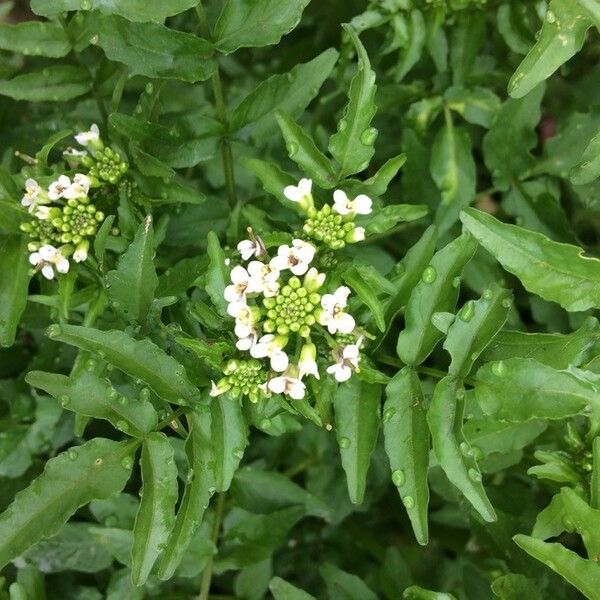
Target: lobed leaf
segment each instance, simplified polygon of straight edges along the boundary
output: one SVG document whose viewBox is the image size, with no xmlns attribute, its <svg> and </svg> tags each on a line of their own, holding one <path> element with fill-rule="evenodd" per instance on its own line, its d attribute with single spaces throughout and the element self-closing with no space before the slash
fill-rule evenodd
<svg viewBox="0 0 600 600">
<path fill-rule="evenodd" d="M 580 162 L 572 169 L 569 175 L 570 180 L 576 185 L 581 185 L 593 182 L 600 177 L 600 132 L 592 138 L 582 154 Z"/>
<path fill-rule="evenodd" d="M 428 514 L 429 490 L 427 477 L 429 464 L 430 436 L 427 424 L 423 393 L 419 379 L 415 371 L 409 367 L 405 367 L 396 374 L 385 389 L 386 397 L 383 415 L 383 427 L 385 447 L 389 460 L 392 473 L 392 481 L 397 488 L 410 519 L 418 543 L 425 546 L 428 542 Z"/>
<path fill-rule="evenodd" d="M 430 407 L 427 413 L 427 417 L 432 437 L 433 449 L 436 457 L 448 478 L 469 501 L 485 521 L 492 522 L 496 520 L 496 515 L 482 484 L 482 476 L 475 459 L 473 450 L 463 434 L 464 390 L 459 380 L 452 376 L 447 376 L 439 381 L 436 385 Z"/>
<path fill-rule="evenodd" d="M 154 429 L 157 424 L 157 413 L 150 402 L 140 399 L 132 401 L 116 391 L 107 380 L 102 379 L 92 372 L 87 370 L 82 370 L 77 374 L 70 377 L 62 375 L 37 371 L 31 371 L 27 373 L 26 380 L 30 385 L 44 390 L 58 400 L 64 408 L 85 416 L 107 420 L 118 429 L 138 437 L 142 437 Z"/>
<path fill-rule="evenodd" d="M 187 404 L 198 400 L 198 390 L 188 379 L 183 366 L 148 339 L 135 340 L 124 332 L 115 330 L 102 331 L 91 328 L 71 325 L 53 325 L 48 328 L 47 334 L 51 339 L 64 342 L 96 355 L 131 377 L 142 380 L 158 395 L 175 404 Z"/>
<path fill-rule="evenodd" d="M 582 256 L 582 249 L 572 245 L 555 242 L 541 234 L 529 231 L 515 225 L 506 224 L 485 213 L 472 209 L 466 209 L 461 215 L 461 220 L 466 228 L 488 252 L 492 254 L 506 270 L 517 276 L 527 290 L 547 300 L 556 302 L 569 311 L 582 311 L 594 307 L 600 307 L 600 260 Z"/>
<path fill-rule="evenodd" d="M 413 289 L 405 309 L 405 328 L 400 332 L 397 343 L 397 354 L 408 365 L 416 365 L 422 363 L 432 351 L 443 335 L 432 323 L 433 313 L 451 311 L 455 306 L 459 292 L 458 286 L 463 268 L 476 252 L 476 241 L 468 234 L 464 234 L 436 253 L 422 273 L 421 279 Z"/>
<path fill-rule="evenodd" d="M 377 384 L 369 384 L 354 377 L 338 387 L 333 402 L 335 416 L 336 434 L 341 456 L 342 466 L 346 474 L 348 491 L 350 499 L 355 505 L 363 502 L 366 485 L 367 474 L 370 466 L 371 456 L 376 444 L 380 419 L 380 404 L 381 386 Z"/>
<path fill-rule="evenodd" d="M 138 442 L 118 442 L 101 438 L 96 438 L 78 447 L 74 447 L 48 460 L 42 473 L 28 487 L 16 494 L 12 504 L 0 516 L 0 569 L 38 541 L 55 534 L 77 509 L 95 499 L 107 498 L 121 491 L 130 477 L 133 464 L 133 454 Z"/>
</svg>

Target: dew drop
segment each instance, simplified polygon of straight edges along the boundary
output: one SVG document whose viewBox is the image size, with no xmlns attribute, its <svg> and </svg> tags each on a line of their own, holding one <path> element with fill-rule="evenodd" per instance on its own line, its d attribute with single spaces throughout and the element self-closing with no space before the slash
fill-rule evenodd
<svg viewBox="0 0 600 600">
<path fill-rule="evenodd" d="M 546 14 L 546 21 L 549 23 L 553 23 L 556 21 L 556 17 L 554 13 L 552 11 L 548 10 Z"/>
<path fill-rule="evenodd" d="M 49 338 L 53 338 L 58 336 L 61 335 L 62 331 L 61 327 L 56 324 L 54 324 L 47 328 L 46 334 Z"/>
<path fill-rule="evenodd" d="M 392 476 L 392 481 L 396 487 L 400 487 L 401 486 L 405 483 L 406 479 L 405 475 L 403 471 L 398 469 L 398 470 L 393 471 Z"/>
<path fill-rule="evenodd" d="M 464 457 L 465 456 L 470 456 L 471 454 L 471 449 L 470 445 L 466 442 L 462 441 L 459 446 L 460 450 Z"/>
<path fill-rule="evenodd" d="M 360 137 L 360 141 L 365 145 L 372 145 L 377 137 L 378 133 L 377 129 L 371 127 L 364 130 Z"/>
<path fill-rule="evenodd" d="M 482 295 L 483 299 L 488 300 L 492 298 L 493 294 L 491 289 L 487 288 L 488 289 L 485 289 Z"/>
<path fill-rule="evenodd" d="M 346 437 L 341 437 L 339 440 L 339 444 L 340 448 L 345 449 L 349 448 L 351 444 L 350 439 Z"/>
<path fill-rule="evenodd" d="M 193 481 L 194 477 L 194 471 L 191 467 L 188 471 L 186 478 L 186 482 L 189 483 L 190 483 Z"/>
<path fill-rule="evenodd" d="M 480 482 L 482 479 L 481 473 L 475 469 L 473 468 L 472 468 L 468 470 L 468 474 L 470 479 L 475 482 Z"/>
<path fill-rule="evenodd" d="M 95 45 L 97 44 L 99 39 L 98 35 L 95 35 L 90 38 L 89 42 L 91 45 Z"/>
<path fill-rule="evenodd" d="M 508 298 L 504 298 L 501 303 L 503 307 L 508 309 L 509 308 L 512 306 L 512 299 Z"/>
<path fill-rule="evenodd" d="M 121 464 L 125 469 L 131 469 L 133 465 L 133 460 L 131 457 L 127 456 L 122 459 Z"/>
<path fill-rule="evenodd" d="M 97 467 L 101 466 L 103 463 L 103 459 L 99 457 L 95 459 L 94 464 Z"/>
<path fill-rule="evenodd" d="M 434 267 L 429 266 L 427 267 L 426 267 L 422 275 L 422 280 L 426 283 L 433 283 L 437 277 L 437 273 Z"/>
<path fill-rule="evenodd" d="M 506 373 L 506 366 L 503 361 L 496 361 L 492 366 L 492 371 L 496 376 L 501 377 L 505 375 Z"/>
<path fill-rule="evenodd" d="M 469 322 L 473 318 L 475 311 L 475 306 L 473 300 L 468 300 L 459 312 L 459 317 L 462 321 Z"/>
<path fill-rule="evenodd" d="M 116 426 L 118 429 L 124 432 L 126 432 L 129 430 L 129 426 L 128 423 L 122 420 L 118 420 L 120 421 L 117 421 Z"/>
<path fill-rule="evenodd" d="M 341 119 L 338 124 L 338 131 L 342 132 L 343 131 L 345 130 L 347 126 L 347 122 L 345 119 Z"/>
<path fill-rule="evenodd" d="M 146 94 L 152 94 L 154 91 L 154 87 L 152 83 L 150 82 L 148 82 L 145 87 L 145 90 Z"/>
<path fill-rule="evenodd" d="M 67 451 L 67 455 L 70 460 L 74 460 L 76 459 L 78 455 L 76 450 L 72 449 L 70 449 Z"/>
<path fill-rule="evenodd" d="M 64 395 L 60 396 L 59 400 L 62 406 L 65 407 L 70 403 L 70 397 L 67 395 Z"/>
<path fill-rule="evenodd" d="M 482 451 L 479 447 L 475 446 L 471 446 L 471 456 L 477 460 L 481 459 L 483 455 Z"/>
<path fill-rule="evenodd" d="M 385 423 L 389 421 L 394 415 L 396 411 L 394 408 L 389 408 L 384 411 L 383 418 L 383 422 Z"/>
<path fill-rule="evenodd" d="M 298 151 L 298 146 L 295 142 L 290 142 L 287 146 L 287 150 L 290 157 L 293 157 Z"/>
<path fill-rule="evenodd" d="M 271 426 L 271 421 L 269 418 L 265 418 L 261 420 L 260 427 L 262 429 L 269 429 Z"/>
<path fill-rule="evenodd" d="M 93 359 L 88 359 L 85 364 L 85 366 L 88 371 L 92 371 L 96 368 L 97 364 L 95 360 Z"/>
<path fill-rule="evenodd" d="M 81 10 L 89 10 L 93 7 L 92 6 L 91 0 L 81 0 L 80 6 Z"/>
<path fill-rule="evenodd" d="M 452 285 L 454 288 L 458 288 L 460 285 L 461 281 L 460 277 L 456 276 L 452 281 Z"/>
<path fill-rule="evenodd" d="M 402 501 L 404 505 L 407 509 L 412 509 L 414 506 L 414 499 L 410 496 L 405 496 L 402 500 Z"/>
</svg>

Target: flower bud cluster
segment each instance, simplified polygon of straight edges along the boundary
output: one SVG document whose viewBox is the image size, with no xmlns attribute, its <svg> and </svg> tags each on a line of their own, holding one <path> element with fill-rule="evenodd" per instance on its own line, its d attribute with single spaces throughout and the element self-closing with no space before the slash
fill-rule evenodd
<svg viewBox="0 0 600 600">
<path fill-rule="evenodd" d="M 314 266 L 320 246 L 330 265 L 332 251 L 364 238 L 364 230 L 355 226 L 353 220 L 356 214 L 368 214 L 371 210 L 371 200 L 364 195 L 351 200 L 340 189 L 334 193 L 334 205 L 316 209 L 312 197 L 310 180 L 302 179 L 297 186 L 288 186 L 284 192 L 287 198 L 300 204 L 308 217 L 303 231 L 307 239 L 294 238 L 291 243 L 279 246 L 271 256 L 261 239 L 252 232 L 249 239 L 239 242 L 238 250 L 245 265 L 235 265 L 230 272 L 231 284 L 224 289 L 224 297 L 228 304 L 228 312 L 235 320 L 236 347 L 240 352 L 250 354 L 251 360 L 230 360 L 224 369 L 222 378 L 212 386 L 211 395 L 215 396 L 227 392 L 237 395 L 248 395 L 252 401 L 274 394 L 284 394 L 294 400 L 304 399 L 306 392 L 306 377 L 332 376 L 338 381 L 346 381 L 359 369 L 360 353 L 363 338 L 354 318 L 347 310 L 351 291 L 346 285 L 330 289 L 328 277 Z M 328 360 L 329 364 L 321 374 L 317 357 Z M 312 244 L 313 239 L 323 245 Z"/>
<path fill-rule="evenodd" d="M 21 225 L 21 230 L 28 234 L 29 240 L 30 263 L 48 279 L 54 278 L 56 274 L 68 272 L 71 258 L 76 262 L 86 261 L 91 240 L 105 216 L 90 199 L 90 194 L 95 190 L 100 190 L 102 186 L 101 180 L 115 184 L 128 167 L 114 151 L 104 146 L 97 127 L 94 123 L 89 131 L 77 133 L 74 139 L 87 150 L 69 148 L 62 154 L 70 169 L 78 171 L 72 176 L 62 173 L 46 187 L 31 178 L 27 179 L 21 203 L 31 215 L 31 220 Z M 115 177 L 115 169 L 121 174 Z M 98 169 L 99 164 L 108 165 Z"/>
</svg>

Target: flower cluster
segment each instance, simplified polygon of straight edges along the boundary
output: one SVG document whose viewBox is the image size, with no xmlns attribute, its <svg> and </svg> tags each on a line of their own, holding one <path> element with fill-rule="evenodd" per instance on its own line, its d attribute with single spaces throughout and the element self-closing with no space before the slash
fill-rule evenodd
<svg viewBox="0 0 600 600">
<path fill-rule="evenodd" d="M 74 138 L 84 149 L 68 148 L 63 155 L 70 168 L 76 171 L 72 176 L 63 173 L 45 187 L 33 178 L 27 179 L 21 203 L 31 215 L 31 219 L 20 226 L 29 236 L 30 263 L 48 279 L 52 279 L 59 273 L 68 273 L 70 266 L 70 257 L 76 262 L 86 261 L 90 245 L 90 238 L 94 236 L 105 216 L 90 199 L 90 193 L 103 185 L 101 181 L 116 183 L 128 169 L 127 164 L 121 161 L 119 155 L 109 148 L 105 148 L 96 125 L 92 125 L 89 131 L 78 133 Z"/>
<path fill-rule="evenodd" d="M 307 215 L 303 230 L 307 239 L 294 238 L 290 244 L 281 244 L 271 256 L 262 240 L 251 231 L 250 239 L 241 241 L 237 248 L 245 265 L 235 265 L 230 272 L 231 284 L 224 289 L 224 297 L 228 304 L 228 312 L 235 320 L 236 347 L 241 352 L 250 354 L 251 359 L 229 361 L 220 380 L 212 385 L 211 395 L 215 396 L 229 391 L 233 396 L 246 395 L 253 401 L 271 394 L 285 394 L 296 401 L 305 397 L 307 376 L 321 378 L 318 360 L 327 365 L 324 371 L 340 382 L 347 381 L 359 368 L 360 350 L 364 337 L 348 309 L 348 300 L 352 290 L 345 286 L 329 289 L 327 274 L 318 270 L 319 241 L 327 252 L 364 238 L 364 229 L 355 226 L 353 219 L 356 214 L 368 214 L 371 210 L 371 200 L 365 195 L 351 200 L 340 189 L 334 193 L 334 206 L 327 205 L 317 211 L 312 196 L 312 181 L 303 178 L 298 185 L 285 188 L 284 193 L 288 199 L 300 203 Z"/>
</svg>

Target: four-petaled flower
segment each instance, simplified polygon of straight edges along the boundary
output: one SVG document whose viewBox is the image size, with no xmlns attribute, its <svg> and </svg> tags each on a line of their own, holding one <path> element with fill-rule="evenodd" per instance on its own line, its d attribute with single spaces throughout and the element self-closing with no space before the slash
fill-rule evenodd
<svg viewBox="0 0 600 600">
<path fill-rule="evenodd" d="M 251 347 L 250 352 L 251 356 L 258 359 L 269 357 L 271 368 L 277 372 L 283 372 L 288 368 L 289 362 L 288 356 L 283 349 L 287 343 L 287 339 L 283 336 L 276 336 L 272 334 L 268 334 L 261 337 L 256 344 Z"/>
<path fill-rule="evenodd" d="M 230 303 L 243 302 L 245 303 L 246 294 L 250 292 L 249 288 L 250 284 L 250 277 L 248 272 L 243 266 L 235 266 L 230 273 L 232 284 L 225 287 L 224 294 L 225 300 Z"/>
<path fill-rule="evenodd" d="M 337 362 L 327 368 L 327 372 L 332 375 L 339 382 L 347 381 L 351 376 L 353 371 L 358 370 L 359 350 L 362 339 L 361 337 L 356 344 L 350 344 L 345 346 L 340 350 L 334 353 L 337 358 Z"/>
<path fill-rule="evenodd" d="M 278 255 L 271 259 L 270 264 L 275 270 L 282 271 L 288 269 L 295 275 L 300 276 L 306 273 L 315 255 L 315 247 L 311 244 L 299 239 L 293 239 L 291 247 L 287 245 L 278 246 Z"/>
<path fill-rule="evenodd" d="M 341 190 L 335 190 L 333 194 L 334 203 L 333 208 L 337 213 L 343 216 L 355 213 L 364 215 L 372 213 L 372 199 L 363 194 L 358 195 L 354 200 L 350 200 L 345 192 Z"/>
<path fill-rule="evenodd" d="M 253 239 L 243 240 L 238 243 L 237 248 L 243 260 L 247 261 L 254 256 L 254 257 L 258 258 L 266 254 L 266 250 L 262 241 L 259 237 L 255 236 Z"/>
<path fill-rule="evenodd" d="M 296 400 L 300 400 L 304 398 L 306 389 L 305 385 L 293 372 L 289 371 L 282 375 L 271 379 L 267 385 L 270 391 L 276 394 L 285 394 Z"/>
<path fill-rule="evenodd" d="M 312 204 L 312 180 L 307 178 L 302 178 L 299 182 L 297 186 L 289 185 L 284 188 L 284 195 L 288 200 L 301 203 L 307 199 L 309 199 Z"/>
<path fill-rule="evenodd" d="M 92 124 L 89 131 L 81 132 L 75 135 L 75 139 L 80 145 L 85 146 L 96 146 L 100 141 L 99 129 L 96 124 Z"/>
<path fill-rule="evenodd" d="M 280 285 L 279 280 L 280 274 L 278 270 L 271 265 L 263 263 L 259 261 L 251 261 L 247 267 L 249 275 L 249 289 L 253 292 L 260 292 L 266 297 L 271 297 L 276 295 L 279 290 Z"/>
<path fill-rule="evenodd" d="M 35 267 L 41 270 L 44 277 L 49 280 L 53 279 L 55 275 L 55 271 L 63 274 L 69 272 L 69 260 L 62 254 L 60 250 L 51 245 L 47 244 L 40 247 L 38 251 L 32 253 L 29 257 L 29 262 Z"/>
<path fill-rule="evenodd" d="M 343 310 L 347 305 L 347 298 L 351 292 L 349 288 L 345 286 L 341 286 L 332 294 L 325 294 L 321 299 L 321 304 L 322 310 L 319 315 L 319 320 L 320 324 L 326 326 L 331 334 L 338 332 L 345 334 L 351 333 L 355 327 L 355 322 L 354 318 Z"/>
<path fill-rule="evenodd" d="M 74 199 L 86 197 L 88 194 L 91 183 L 89 177 L 80 173 L 78 173 L 74 176 L 73 181 L 69 187 L 63 192 L 63 197 L 67 199 Z"/>
<path fill-rule="evenodd" d="M 71 181 L 69 177 L 65 175 L 60 175 L 59 178 L 51 183 L 48 189 L 48 196 L 50 200 L 57 200 L 61 198 L 65 197 L 65 194 L 69 189 L 71 185 Z"/>
<path fill-rule="evenodd" d="M 31 214 L 43 200 L 43 190 L 36 180 L 28 178 L 25 183 L 25 193 L 22 198 L 21 203 L 24 207 L 26 207 Z"/>
</svg>

